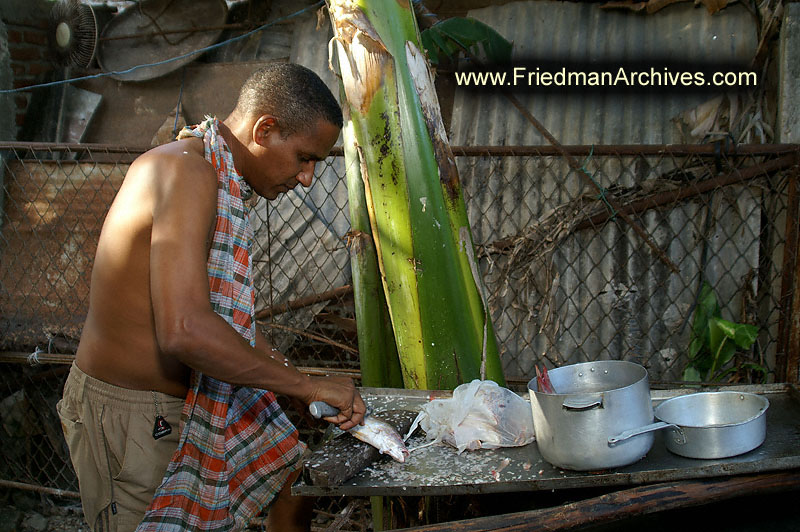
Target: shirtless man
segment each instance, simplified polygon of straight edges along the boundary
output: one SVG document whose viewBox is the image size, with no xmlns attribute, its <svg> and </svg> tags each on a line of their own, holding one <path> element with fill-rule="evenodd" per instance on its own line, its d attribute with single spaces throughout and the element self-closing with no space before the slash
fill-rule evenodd
<svg viewBox="0 0 800 532">
<path fill-rule="evenodd" d="M 362 422 L 365 406 L 350 378 L 313 378 L 299 372 L 257 332 L 254 347 L 211 308 L 208 261 L 217 218 L 218 172 L 206 157 L 203 138 L 191 137 L 154 148 L 133 162 L 105 220 L 98 245 L 91 282 L 90 304 L 75 362 L 58 408 L 79 480 L 86 518 L 94 530 L 135 530 L 176 449 L 183 424 L 180 418 L 193 370 L 232 385 L 263 389 L 308 403 L 320 399 L 340 409 L 337 418 L 326 418 L 345 430 Z M 325 159 L 338 136 L 342 122 L 339 105 L 316 75 L 298 65 L 272 64 L 250 78 L 243 87 L 236 108 L 224 122 L 215 121 L 219 136 L 228 145 L 235 169 L 255 193 L 270 200 L 300 184 L 310 187 L 316 162 Z M 284 472 L 288 479 L 268 514 L 274 531 L 306 530 L 300 498 L 290 496 L 288 486 L 296 475 L 296 463 Z M 160 415 L 172 432 L 157 439 L 155 422 Z M 125 410 L 122 416 L 114 408 Z"/>
</svg>

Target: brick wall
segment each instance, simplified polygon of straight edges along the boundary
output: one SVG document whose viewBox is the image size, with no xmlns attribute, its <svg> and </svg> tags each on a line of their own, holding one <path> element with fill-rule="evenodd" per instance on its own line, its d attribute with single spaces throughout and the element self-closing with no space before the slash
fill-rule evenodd
<svg viewBox="0 0 800 532">
<path fill-rule="evenodd" d="M 10 62 L 13 78 L 13 88 L 20 88 L 41 82 L 46 74 L 55 68 L 53 63 L 49 60 L 47 44 L 47 18 L 49 11 L 42 9 L 40 21 L 28 15 L 22 20 L 15 21 L 13 14 L 6 14 L 4 21 L 7 27 Z M 14 93 L 14 102 L 16 109 L 16 123 L 18 127 L 23 127 L 26 111 L 31 98 L 31 91 Z"/>
</svg>

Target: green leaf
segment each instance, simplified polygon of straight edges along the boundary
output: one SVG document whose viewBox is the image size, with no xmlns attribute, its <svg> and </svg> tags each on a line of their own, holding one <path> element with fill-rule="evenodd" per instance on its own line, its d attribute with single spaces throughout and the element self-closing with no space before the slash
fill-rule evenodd
<svg viewBox="0 0 800 532">
<path fill-rule="evenodd" d="M 737 324 L 736 334 L 734 340 L 739 347 L 743 349 L 749 349 L 757 339 L 759 331 L 759 327 L 749 324 Z"/>
<path fill-rule="evenodd" d="M 708 381 L 712 382 L 719 382 L 729 375 L 736 372 L 738 368 L 734 367 L 731 367 L 720 373 Z"/>
<path fill-rule="evenodd" d="M 736 345 L 732 342 L 726 342 L 722 345 L 715 362 L 714 367 L 717 369 L 721 368 L 730 361 L 733 357 L 736 351 Z"/>
<path fill-rule="evenodd" d="M 719 308 L 714 291 L 708 282 L 704 282 L 701 292 L 700 301 L 700 305 L 708 317 L 719 315 Z"/>
<path fill-rule="evenodd" d="M 475 19 L 458 17 L 454 17 L 439 22 L 421 33 L 422 44 L 426 49 L 431 62 L 437 63 L 440 55 L 452 57 L 461 49 L 468 50 L 477 56 L 483 55 L 485 60 L 492 63 L 509 63 L 511 59 L 512 44 L 489 26 Z"/>
<path fill-rule="evenodd" d="M 713 319 L 716 325 L 728 338 L 735 339 L 736 333 L 737 324 L 721 318 L 715 317 Z"/>
<path fill-rule="evenodd" d="M 438 50 L 440 54 L 449 57 L 454 56 L 458 51 L 460 49 L 458 45 L 452 41 L 448 39 L 442 34 L 438 32 L 429 32 L 425 31 L 423 35 L 427 34 L 429 42 L 431 43 L 433 49 Z"/>
<path fill-rule="evenodd" d="M 693 329 L 698 336 L 702 336 L 703 331 L 705 331 L 709 319 L 714 316 L 719 314 L 719 309 L 717 304 L 715 295 L 709 284 L 704 282 L 701 291 L 695 310 L 693 324 Z"/>
<path fill-rule="evenodd" d="M 430 63 L 434 65 L 439 64 L 439 47 L 435 45 L 433 37 L 434 34 L 426 30 L 421 33 L 421 38 L 420 38 L 422 47 L 426 50 L 428 57 Z"/>
<path fill-rule="evenodd" d="M 687 382 L 701 382 L 701 374 L 696 368 L 692 366 L 688 366 L 684 371 L 683 376 L 683 380 Z"/>
<path fill-rule="evenodd" d="M 714 358 L 712 353 L 709 352 L 707 355 L 700 357 L 692 362 L 692 366 L 696 368 L 701 374 L 707 374 L 711 370 L 713 363 Z"/>
<path fill-rule="evenodd" d="M 690 365 L 687 371 L 696 372 L 700 375 L 705 375 L 707 381 L 718 380 L 724 377 L 736 368 L 721 371 L 733 358 L 738 348 L 749 349 L 756 340 L 759 332 L 758 327 L 747 324 L 738 324 L 721 318 L 719 306 L 714 291 L 708 283 L 704 281 L 694 312 L 692 327 L 692 334 L 689 347 Z"/>
<path fill-rule="evenodd" d="M 739 324 L 728 321 L 721 318 L 714 318 L 716 324 L 728 338 L 734 340 L 736 344 L 743 349 L 747 349 L 754 343 L 757 338 L 759 330 L 756 326 L 748 324 Z"/>
<path fill-rule="evenodd" d="M 434 66 L 438 65 L 443 57 L 451 57 L 456 54 L 450 52 L 450 47 L 443 40 L 442 35 L 433 31 L 429 28 L 421 33 L 420 42 L 426 53 L 430 64 Z"/>
<path fill-rule="evenodd" d="M 708 322 L 708 345 L 712 355 L 716 358 L 722 344 L 726 338 L 725 329 L 721 327 L 717 319 L 710 319 Z"/>
<path fill-rule="evenodd" d="M 706 343 L 703 338 L 695 338 L 690 342 L 689 352 L 689 356 L 690 360 L 694 360 L 705 355 L 708 356 L 708 351 L 706 347 Z"/>
<path fill-rule="evenodd" d="M 762 376 L 762 382 L 766 382 L 766 380 L 768 373 L 768 369 L 764 365 L 753 363 L 746 362 L 741 365 L 741 368 L 744 369 L 760 373 Z"/>
<path fill-rule="evenodd" d="M 694 313 L 692 327 L 692 332 L 690 348 L 690 356 L 694 357 L 703 352 L 702 346 L 706 346 L 707 350 L 707 355 L 710 356 L 713 350 L 710 346 L 709 321 L 714 315 L 718 314 L 718 308 L 714 293 L 709 284 L 704 282 L 701 291 Z"/>
</svg>

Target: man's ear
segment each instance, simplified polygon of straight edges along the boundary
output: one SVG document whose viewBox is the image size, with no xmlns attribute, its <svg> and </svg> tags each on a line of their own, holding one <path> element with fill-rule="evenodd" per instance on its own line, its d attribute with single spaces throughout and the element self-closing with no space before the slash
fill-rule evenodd
<svg viewBox="0 0 800 532">
<path fill-rule="evenodd" d="M 270 134 L 277 133 L 278 128 L 277 125 L 277 119 L 271 115 L 261 115 L 256 121 L 253 126 L 253 130 L 252 132 L 255 143 L 261 146 L 264 146 L 267 138 Z"/>
</svg>

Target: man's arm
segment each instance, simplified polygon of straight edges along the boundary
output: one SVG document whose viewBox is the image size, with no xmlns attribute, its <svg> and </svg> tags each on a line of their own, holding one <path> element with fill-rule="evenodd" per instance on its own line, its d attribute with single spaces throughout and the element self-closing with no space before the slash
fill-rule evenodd
<svg viewBox="0 0 800 532">
<path fill-rule="evenodd" d="M 265 355 L 281 363 L 285 366 L 294 368 L 293 363 L 281 352 L 272 345 L 257 328 L 256 331 L 256 349 Z M 341 424 L 349 421 L 350 417 L 340 413 L 336 417 L 324 418 L 327 421 L 338 424 Z M 340 381 L 342 385 L 347 386 L 352 385 L 352 380 L 345 377 L 326 377 L 326 379 L 332 382 L 336 381 Z M 358 423 L 341 425 L 344 431 Z"/>
<path fill-rule="evenodd" d="M 216 218 L 217 178 L 213 168 L 199 155 L 185 152 L 168 155 L 136 170 L 156 172 L 150 257 L 150 285 L 157 340 L 162 352 L 205 374 L 229 383 L 266 389 L 309 403 L 315 400 L 323 400 L 341 409 L 340 419 L 344 430 L 362 421 L 365 408 L 364 403 L 349 379 L 314 378 L 301 374 L 291 365 L 267 356 L 252 347 L 222 318 L 213 311 L 210 305 L 209 283 L 207 275 L 207 239 Z"/>
</svg>

